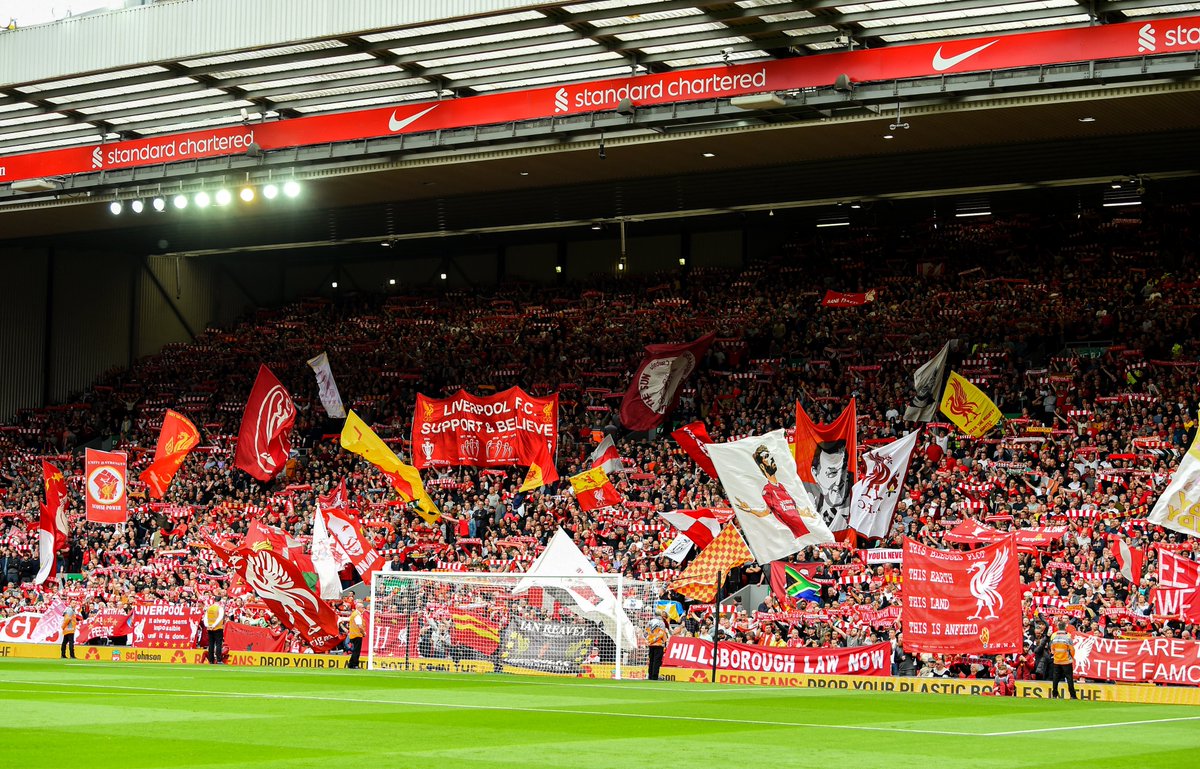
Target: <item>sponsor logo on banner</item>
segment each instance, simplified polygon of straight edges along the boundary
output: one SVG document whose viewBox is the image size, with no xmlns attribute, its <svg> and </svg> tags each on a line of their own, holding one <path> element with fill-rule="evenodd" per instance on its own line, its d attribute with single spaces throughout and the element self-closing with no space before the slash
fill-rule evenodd
<svg viewBox="0 0 1200 769">
<path fill-rule="evenodd" d="M 569 95 L 566 88 L 562 87 L 555 92 L 554 99 L 554 112 L 557 113 L 569 111 Z"/>
<path fill-rule="evenodd" d="M 462 391 L 448 398 L 436 400 L 418 393 L 413 422 L 413 465 L 418 469 L 440 466 L 473 466 L 482 467 L 516 465 L 528 466 L 556 453 L 558 425 L 558 394 L 542 398 L 531 396 L 520 388 L 515 387 L 488 397 L 475 396 Z"/>
<path fill-rule="evenodd" d="M 905 539 L 903 561 L 904 597 L 902 624 L 905 650 L 914 652 L 988 654 L 1020 652 L 1022 645 L 1020 581 L 1017 567 L 1015 542 L 1010 538 L 1004 542 L 968 552 L 935 550 L 910 539 Z"/>
<path fill-rule="evenodd" d="M 887 643 L 845 648 L 811 648 L 767 647 L 730 642 L 719 643 L 717 654 L 718 670 L 779 673 L 861 675 L 885 675 L 890 671 L 891 647 Z M 711 669 L 713 661 L 712 642 L 704 639 L 680 636 L 669 638 L 663 664 L 670 667 Z"/>
<path fill-rule="evenodd" d="M 435 105 L 402 119 L 397 120 L 395 110 L 391 114 L 388 121 L 388 130 L 394 133 L 403 130 L 414 123 L 422 117 L 435 109 L 438 105 Z"/>
<path fill-rule="evenodd" d="M 1138 30 L 1138 52 L 1153 52 L 1157 49 L 1156 42 L 1155 27 L 1151 24 L 1147 23 Z"/>
<path fill-rule="evenodd" d="M 947 57 L 942 57 L 943 47 L 939 46 L 935 52 L 932 61 L 932 66 L 935 71 L 941 72 L 952 68 L 996 44 L 1000 40 L 994 40 L 987 43 L 968 50 L 958 54 Z"/>
</svg>

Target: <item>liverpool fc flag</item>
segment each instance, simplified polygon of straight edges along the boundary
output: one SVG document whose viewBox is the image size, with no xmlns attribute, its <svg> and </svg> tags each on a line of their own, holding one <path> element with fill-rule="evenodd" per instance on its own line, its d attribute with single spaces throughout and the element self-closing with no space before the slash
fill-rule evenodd
<svg viewBox="0 0 1200 769">
<path fill-rule="evenodd" d="M 619 505 L 623 501 L 621 496 L 609 479 L 606 473 L 601 468 L 594 468 L 569 478 L 579 506 L 586 511 Z"/>
<path fill-rule="evenodd" d="M 246 405 L 241 424 L 236 448 L 234 465 L 261 481 L 269 481 L 281 471 L 289 455 L 291 446 L 290 435 L 296 417 L 296 407 L 289 393 L 266 366 L 261 365 Z"/>
<path fill-rule="evenodd" d="M 199 443 L 199 434 L 194 424 L 186 417 L 172 410 L 167 410 L 162 425 L 156 448 L 154 462 L 138 476 L 145 483 L 150 497 L 154 499 L 162 499 L 175 474 L 189 453 Z"/>
<path fill-rule="evenodd" d="M 986 394 L 966 379 L 955 372 L 951 371 L 940 405 L 940 410 L 957 426 L 964 432 L 975 438 L 981 437 L 991 430 L 998 422 L 1001 415 L 999 410 Z"/>
</svg>

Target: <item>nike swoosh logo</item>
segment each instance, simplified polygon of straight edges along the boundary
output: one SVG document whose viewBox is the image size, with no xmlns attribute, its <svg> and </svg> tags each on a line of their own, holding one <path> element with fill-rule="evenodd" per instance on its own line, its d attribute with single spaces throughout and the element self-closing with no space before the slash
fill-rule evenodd
<svg viewBox="0 0 1200 769">
<path fill-rule="evenodd" d="M 942 53 L 942 49 L 940 46 L 933 56 L 932 65 L 935 71 L 943 71 L 951 68 L 957 65 L 997 43 L 999 40 L 992 41 L 957 55 L 947 58 L 943 58 Z"/>
<path fill-rule="evenodd" d="M 388 125 L 390 132 L 398 132 L 405 128 L 437 107 L 439 105 L 435 105 L 401 120 L 397 120 L 395 110 L 389 118 Z"/>
</svg>

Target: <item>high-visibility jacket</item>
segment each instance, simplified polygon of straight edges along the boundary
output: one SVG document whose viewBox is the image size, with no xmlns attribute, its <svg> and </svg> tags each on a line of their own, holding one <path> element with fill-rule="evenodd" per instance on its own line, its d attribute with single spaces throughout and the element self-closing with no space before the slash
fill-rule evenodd
<svg viewBox="0 0 1200 769">
<path fill-rule="evenodd" d="M 217 602 L 207 607 L 205 614 L 205 627 L 209 630 L 223 630 L 225 619 L 225 613 L 222 606 Z"/>
</svg>

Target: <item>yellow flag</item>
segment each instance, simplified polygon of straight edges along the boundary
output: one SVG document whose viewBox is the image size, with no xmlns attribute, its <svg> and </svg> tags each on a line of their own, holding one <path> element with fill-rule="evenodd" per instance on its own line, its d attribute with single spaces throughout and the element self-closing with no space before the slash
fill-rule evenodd
<svg viewBox="0 0 1200 769">
<path fill-rule="evenodd" d="M 434 522 L 442 515 L 424 488 L 418 470 L 402 462 L 396 455 L 359 416 L 351 410 L 348 415 L 341 434 L 340 444 L 343 448 L 364 458 L 389 477 L 396 492 L 406 501 L 418 501 L 417 513 L 430 524 Z"/>
<path fill-rule="evenodd" d="M 522 493 L 534 490 L 545 485 L 544 475 L 540 466 L 536 463 L 532 463 L 529 467 L 527 474 L 521 487 L 519 488 L 518 493 Z"/>
<path fill-rule="evenodd" d="M 997 424 L 1001 416 L 999 409 L 981 390 L 957 373 L 951 371 L 940 405 L 940 410 L 957 426 L 967 434 L 977 438 L 986 434 Z"/>
</svg>

